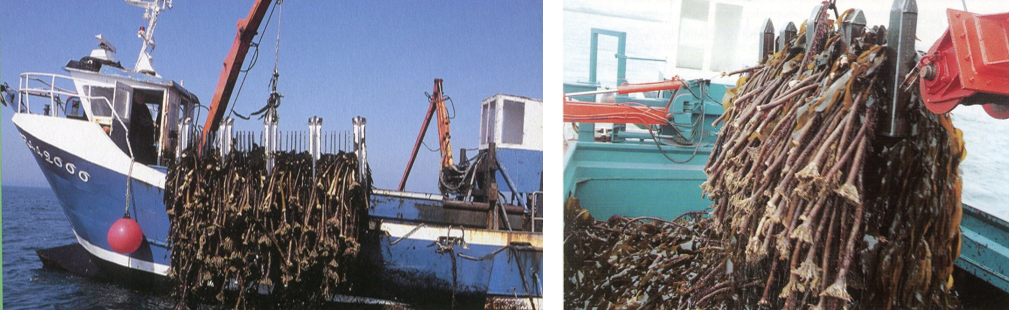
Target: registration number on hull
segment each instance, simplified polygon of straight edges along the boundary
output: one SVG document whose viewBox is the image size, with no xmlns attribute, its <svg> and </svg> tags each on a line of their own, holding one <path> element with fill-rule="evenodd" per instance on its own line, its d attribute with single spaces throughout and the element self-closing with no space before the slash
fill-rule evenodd
<svg viewBox="0 0 1009 310">
<path fill-rule="evenodd" d="M 49 151 L 42 148 L 38 145 L 34 145 L 23 133 L 21 136 L 26 143 L 29 149 L 42 159 L 71 175 L 75 175 L 82 181 L 86 183 L 89 182 L 90 174 L 82 169 L 79 170 L 73 162 L 64 162 L 64 160 L 58 156 L 52 155 Z"/>
</svg>

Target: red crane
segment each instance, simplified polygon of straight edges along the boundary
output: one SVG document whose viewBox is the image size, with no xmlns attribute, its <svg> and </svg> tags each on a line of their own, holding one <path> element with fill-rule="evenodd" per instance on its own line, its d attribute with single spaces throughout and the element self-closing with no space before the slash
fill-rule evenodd
<svg viewBox="0 0 1009 310">
<path fill-rule="evenodd" d="M 440 150 L 442 158 L 441 165 L 441 170 L 454 166 L 449 129 L 449 119 L 442 87 L 442 79 L 435 79 L 433 93 L 430 98 L 430 106 L 423 123 L 409 161 L 398 189 L 399 191 L 403 191 L 420 147 L 433 116 L 437 111 Z"/>
<path fill-rule="evenodd" d="M 209 133 L 216 130 L 226 110 L 243 63 L 252 42 L 272 0 L 257 0 L 250 10 L 247 17 L 238 21 L 236 37 L 225 61 L 219 78 L 213 99 L 209 108 L 209 113 L 204 126 L 200 143 L 201 148 L 206 143 Z"/>
</svg>

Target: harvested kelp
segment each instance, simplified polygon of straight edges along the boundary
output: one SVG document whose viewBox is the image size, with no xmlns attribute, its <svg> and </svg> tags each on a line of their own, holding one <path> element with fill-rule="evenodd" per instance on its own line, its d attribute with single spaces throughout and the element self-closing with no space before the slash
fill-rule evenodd
<svg viewBox="0 0 1009 310">
<path fill-rule="evenodd" d="M 652 218 L 628 218 L 613 216 L 607 221 L 595 221 L 586 210 L 579 207 L 577 198 L 568 198 L 565 215 L 566 222 L 564 243 L 565 257 L 565 307 L 569 309 L 628 309 L 673 308 L 680 303 L 688 280 L 709 275 L 712 268 L 720 263 L 714 261 L 707 263 L 696 256 L 705 251 L 721 251 L 720 241 L 707 238 L 711 231 L 710 226 L 714 223 L 702 212 L 686 214 L 676 219 L 669 221 Z M 709 294 L 716 290 L 704 290 Z"/>
<path fill-rule="evenodd" d="M 886 58 L 885 47 L 876 43 L 886 34 L 877 26 L 847 45 L 840 32 L 827 23 L 808 44 L 804 26 L 797 37 L 746 76 L 724 98 L 725 115 L 715 121 L 723 124 L 715 147 L 704 169 L 709 179 L 700 187 L 712 202 L 709 218 L 666 226 L 655 220 L 653 231 L 672 231 L 655 238 L 642 227 L 623 228 L 628 220 L 616 217 L 605 223 L 596 222 L 583 211 L 569 214 L 565 239 L 567 306 L 603 308 L 613 304 L 633 307 L 726 309 L 768 307 L 772 309 L 886 309 L 899 308 L 946 309 L 959 305 L 951 293 L 953 262 L 959 254 L 960 180 L 956 169 L 965 154 L 961 132 L 953 127 L 948 115 L 932 115 L 914 95 L 905 116 L 911 130 L 907 137 L 892 138 L 877 134 L 876 126 L 887 111 L 882 74 Z M 686 242 L 709 244 L 672 252 L 651 261 L 646 253 Z M 638 283 L 649 274 L 661 274 L 663 287 L 659 290 Z M 901 91 L 918 94 L 913 76 Z M 634 238 L 658 239 L 668 243 L 641 243 Z M 589 286 L 604 291 L 586 295 Z M 661 267 L 672 261 L 680 262 L 672 268 Z"/>
<path fill-rule="evenodd" d="M 702 188 L 714 203 L 711 210 L 731 258 L 747 264 L 736 286 L 754 279 L 767 279 L 756 304 L 786 309 L 859 307 L 870 308 L 948 308 L 956 304 L 950 293 L 953 262 L 959 253 L 960 181 L 956 171 L 964 151 L 960 132 L 953 127 L 948 115 L 933 115 L 915 97 L 906 115 L 915 132 L 900 140 L 877 135 L 876 125 L 885 111 L 880 74 L 885 56 L 882 47 L 873 43 L 880 34 L 871 32 L 844 51 L 838 31 L 830 31 L 823 49 L 808 66 L 795 68 L 793 64 L 806 63 L 804 54 L 789 48 L 774 55 L 762 69 L 741 80 L 738 94 L 726 97 L 726 116 L 719 143 L 706 168 L 709 178 Z M 749 304 L 754 300 L 731 294 L 702 306 L 710 307 Z M 917 93 L 916 84 L 898 91 Z"/>
<path fill-rule="evenodd" d="M 243 307 L 246 294 L 264 294 L 281 305 L 313 304 L 332 296 L 344 282 L 346 273 L 356 258 L 359 248 L 357 238 L 367 212 L 367 184 L 362 184 L 355 172 L 358 166 L 357 157 L 350 153 L 328 154 L 320 156 L 314 176 L 311 156 L 307 153 L 280 152 L 275 155 L 275 168 L 267 175 L 263 149 L 257 147 L 247 152 L 232 151 L 222 160 L 215 149 L 199 154 L 189 149 L 169 168 L 166 184 L 165 202 L 171 225 L 168 239 L 171 249 L 171 264 L 168 277 L 177 287 L 173 293 L 183 306 L 200 302 L 233 303 L 235 308 Z"/>
</svg>

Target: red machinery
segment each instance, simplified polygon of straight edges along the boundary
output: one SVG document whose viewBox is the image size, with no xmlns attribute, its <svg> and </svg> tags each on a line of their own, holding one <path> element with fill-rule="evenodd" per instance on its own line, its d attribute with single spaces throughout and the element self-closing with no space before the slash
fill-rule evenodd
<svg viewBox="0 0 1009 310">
<path fill-rule="evenodd" d="M 407 166 L 398 188 L 399 191 L 403 191 L 420 147 L 430 123 L 433 115 L 437 112 L 440 151 L 442 156 L 441 165 L 441 169 L 446 169 L 454 166 L 449 129 L 449 119 L 442 87 L 442 79 L 435 79 L 433 92 L 429 99 L 430 105 Z"/>
<path fill-rule="evenodd" d="M 566 98 L 579 96 L 614 93 L 622 94 L 679 89 L 684 84 L 677 78 L 667 81 L 638 84 L 627 84 L 620 86 L 615 90 L 605 90 L 565 94 L 564 107 L 564 122 L 597 123 L 625 123 L 655 125 L 662 125 L 669 124 L 669 115 L 667 107 L 651 107 L 635 103 L 602 103 L 571 101 Z"/>
<path fill-rule="evenodd" d="M 953 9 L 948 9 L 949 28 L 921 59 L 919 63 L 921 95 L 926 107 L 934 113 L 947 113 L 959 104 L 970 105 L 981 104 L 986 112 L 994 118 L 1003 119 L 1009 118 L 1009 13 L 984 15 L 970 13 Z"/>
<path fill-rule="evenodd" d="M 274 1 L 270 0 L 257 0 L 246 18 L 239 21 L 237 26 L 238 30 L 234 42 L 224 63 L 218 82 L 213 99 L 209 108 L 209 113 L 204 126 L 200 143 L 201 146 L 206 143 L 209 133 L 216 131 L 225 112 L 246 55 L 269 6 Z"/>
</svg>

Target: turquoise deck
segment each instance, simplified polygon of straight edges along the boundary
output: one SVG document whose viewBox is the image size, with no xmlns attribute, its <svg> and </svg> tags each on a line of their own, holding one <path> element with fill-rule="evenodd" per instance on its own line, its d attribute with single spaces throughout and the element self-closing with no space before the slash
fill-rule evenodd
<svg viewBox="0 0 1009 310">
<path fill-rule="evenodd" d="M 961 220 L 962 241 L 960 257 L 954 262 L 957 266 L 1004 291 L 1009 292 L 1009 223 L 1003 220 L 965 204 L 963 204 L 963 216 Z"/>
<path fill-rule="evenodd" d="M 707 179 L 703 168 L 711 148 L 701 148 L 695 157 L 686 164 L 675 164 L 666 159 L 653 144 L 585 142 L 570 143 L 566 156 L 564 192 L 579 198 L 582 207 L 589 211 L 595 218 L 604 219 L 612 215 L 619 215 L 631 217 L 648 216 L 672 218 L 688 211 L 701 210 L 709 206 L 711 202 L 702 198 L 699 185 Z M 670 147 L 665 151 L 670 157 L 684 159 L 690 156 L 693 148 Z"/>
</svg>

